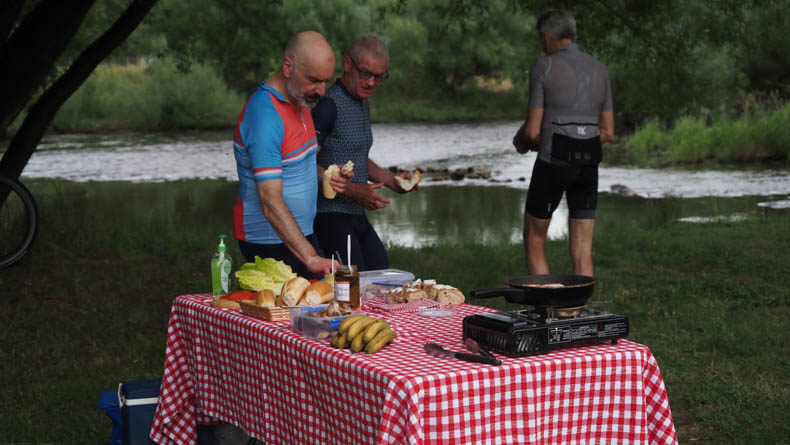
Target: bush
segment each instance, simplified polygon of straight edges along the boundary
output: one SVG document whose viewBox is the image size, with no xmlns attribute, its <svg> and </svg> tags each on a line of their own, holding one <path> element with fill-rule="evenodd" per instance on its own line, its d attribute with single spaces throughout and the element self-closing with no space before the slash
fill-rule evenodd
<svg viewBox="0 0 790 445">
<path fill-rule="evenodd" d="M 787 160 L 790 154 L 790 104 L 775 111 L 745 115 L 737 119 L 722 118 L 708 126 L 701 117 L 684 117 L 677 120 L 673 128 L 666 129 L 656 122 L 651 122 L 635 131 L 626 141 L 628 160 L 635 164 L 645 166 L 660 166 L 668 164 L 697 163 L 709 160 L 727 163 L 771 160 L 769 161 Z"/>
<path fill-rule="evenodd" d="M 172 59 L 159 59 L 146 67 L 101 65 L 62 107 L 53 121 L 53 128 L 59 131 L 89 131 L 123 129 L 141 130 L 146 129 L 172 129 L 232 127 L 244 102 L 244 96 L 229 89 L 217 74 L 209 67 L 194 64 L 187 73 L 179 71 Z"/>
<path fill-rule="evenodd" d="M 670 143 L 669 133 L 656 121 L 651 121 L 637 130 L 632 136 L 627 139 L 626 144 L 629 161 L 638 165 L 651 166 L 655 166 L 665 163 L 666 154 L 665 152 Z"/>
<path fill-rule="evenodd" d="M 702 119 L 694 117 L 685 117 L 677 121 L 674 129 L 670 134 L 670 138 L 671 142 L 668 148 L 668 158 L 672 161 L 698 163 L 708 158 L 712 154 L 711 137 L 710 131 L 706 127 L 705 123 Z"/>
</svg>

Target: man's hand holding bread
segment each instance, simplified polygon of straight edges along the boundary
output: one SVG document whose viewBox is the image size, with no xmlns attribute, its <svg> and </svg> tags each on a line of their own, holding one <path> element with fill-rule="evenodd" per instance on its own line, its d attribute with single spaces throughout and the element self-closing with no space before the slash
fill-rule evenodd
<svg viewBox="0 0 790 445">
<path fill-rule="evenodd" d="M 324 170 L 323 177 L 323 194 L 328 199 L 333 199 L 337 193 L 344 193 L 350 181 L 350 178 L 354 176 L 353 170 L 354 164 L 350 160 L 342 166 L 336 164 L 332 164 Z"/>
<path fill-rule="evenodd" d="M 399 193 L 405 193 L 417 189 L 418 185 L 422 178 L 422 174 L 419 170 L 415 170 L 414 174 L 408 171 L 403 172 L 397 175 L 394 175 L 393 178 L 397 185 L 397 189 L 394 190 Z"/>
</svg>

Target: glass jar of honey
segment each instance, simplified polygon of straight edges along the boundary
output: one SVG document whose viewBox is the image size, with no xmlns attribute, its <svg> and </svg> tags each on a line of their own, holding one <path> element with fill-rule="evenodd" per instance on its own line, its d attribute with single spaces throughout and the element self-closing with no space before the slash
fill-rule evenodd
<svg viewBox="0 0 790 445">
<path fill-rule="evenodd" d="M 335 284 L 335 299 L 342 304 L 344 303 L 349 305 L 353 308 L 357 308 L 361 305 L 360 294 L 360 288 L 359 273 L 356 265 L 344 266 L 341 265 L 336 269 L 334 278 Z"/>
</svg>

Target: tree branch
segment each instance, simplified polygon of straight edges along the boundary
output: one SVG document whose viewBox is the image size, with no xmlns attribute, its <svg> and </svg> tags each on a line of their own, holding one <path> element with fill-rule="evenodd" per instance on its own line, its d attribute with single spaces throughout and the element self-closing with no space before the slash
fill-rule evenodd
<svg viewBox="0 0 790 445">
<path fill-rule="evenodd" d="M 0 53 L 2 53 L 4 47 L 15 26 L 18 22 L 19 15 L 22 10 L 25 0 L 4 0 L 0 5 Z"/>
<path fill-rule="evenodd" d="M 98 38 L 80 54 L 65 73 L 44 93 L 30 110 L 22 125 L 12 140 L 0 163 L 0 172 L 14 178 L 18 178 L 55 115 L 64 102 L 77 90 L 98 65 L 134 31 L 158 0 L 134 0 L 131 4 L 107 31 Z"/>
<path fill-rule="evenodd" d="M 29 102 L 65 49 L 68 43 L 72 40 L 95 0 L 42 0 L 26 15 L 0 51 L 0 105 L 0 133 L 4 131 L 18 114 Z"/>
</svg>

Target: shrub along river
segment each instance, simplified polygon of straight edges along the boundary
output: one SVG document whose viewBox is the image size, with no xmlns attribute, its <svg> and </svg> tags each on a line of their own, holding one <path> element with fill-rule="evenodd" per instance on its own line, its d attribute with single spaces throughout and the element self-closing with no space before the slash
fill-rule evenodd
<svg viewBox="0 0 790 445">
<path fill-rule="evenodd" d="M 418 191 L 404 195 L 384 192 L 392 201 L 388 208 L 368 213 L 384 242 L 416 247 L 434 243 L 484 243 L 521 242 L 523 209 L 535 154 L 518 155 L 509 143 L 520 122 L 503 122 L 435 124 L 378 124 L 373 126 L 374 142 L 370 157 L 383 167 L 418 168 L 428 172 Z M 229 212 L 235 196 L 236 173 L 230 131 L 199 131 L 173 134 L 52 135 L 45 138 L 23 172 L 23 181 L 39 178 L 55 178 L 78 182 L 113 181 L 112 189 L 132 187 L 121 183 L 156 182 L 201 179 L 226 179 L 218 182 L 219 192 L 190 197 L 190 201 L 202 201 L 200 207 Z M 596 233 L 638 226 L 649 227 L 677 219 L 691 223 L 715 219 L 737 220 L 787 208 L 790 203 L 790 168 L 709 170 L 653 169 L 611 167 L 603 163 L 600 169 L 599 190 L 599 209 L 596 219 Z M 567 236 L 567 208 L 563 201 L 550 225 L 550 238 Z M 190 192 L 189 181 L 173 183 L 172 200 Z"/>
</svg>

